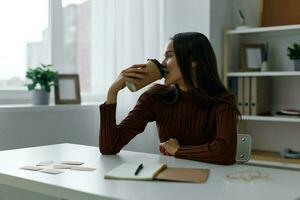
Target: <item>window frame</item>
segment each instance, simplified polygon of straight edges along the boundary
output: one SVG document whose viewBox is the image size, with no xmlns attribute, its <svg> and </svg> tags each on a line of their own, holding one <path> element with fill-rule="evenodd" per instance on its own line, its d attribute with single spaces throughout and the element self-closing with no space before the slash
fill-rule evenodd
<svg viewBox="0 0 300 200">
<path fill-rule="evenodd" d="M 50 62 L 55 66 L 62 66 L 64 61 L 63 58 L 63 30 L 62 17 L 63 15 L 62 0 L 48 0 L 49 10 L 48 26 L 49 30 L 49 57 Z M 31 94 L 25 89 L 0 89 L 0 105 L 11 104 L 26 104 L 31 102 Z M 103 101 L 106 96 L 102 94 L 89 93 L 85 93 L 81 92 L 82 102 L 96 102 Z M 54 102 L 54 88 L 52 88 L 50 98 L 50 102 Z"/>
<path fill-rule="evenodd" d="M 31 100 L 31 96 L 29 92 L 25 88 L 23 89 L 0 89 L 0 104 L 18 104 L 27 103 Z M 61 0 L 48 0 L 49 10 L 48 26 L 50 30 L 50 39 L 49 37 L 50 43 L 50 47 L 48 47 L 50 51 L 50 59 L 53 63 L 53 59 L 51 55 L 53 50 L 51 48 L 53 45 L 52 35 L 52 31 L 56 30 L 58 28 L 53 28 L 52 25 L 53 20 L 50 19 L 55 16 L 52 12 L 56 12 L 55 11 L 53 8 L 57 7 L 57 3 L 58 5 Z"/>
</svg>

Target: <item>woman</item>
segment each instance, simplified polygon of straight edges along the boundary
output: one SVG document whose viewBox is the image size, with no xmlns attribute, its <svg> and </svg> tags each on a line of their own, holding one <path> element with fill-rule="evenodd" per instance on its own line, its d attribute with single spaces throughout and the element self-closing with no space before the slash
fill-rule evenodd
<svg viewBox="0 0 300 200">
<path fill-rule="evenodd" d="M 219 164 L 231 164 L 235 162 L 237 125 L 239 114 L 234 98 L 223 85 L 218 75 L 216 59 L 215 55 L 208 39 L 202 33 L 188 32 L 177 34 L 167 43 L 165 53 L 165 58 L 162 64 L 166 67 L 165 84 L 161 86 L 157 84 L 141 95 L 135 107 L 123 121 L 118 125 L 116 125 L 115 115 L 116 111 L 116 101 L 118 92 L 125 87 L 125 81 L 136 83 L 146 75 L 145 65 L 135 65 L 123 71 L 109 89 L 106 102 L 100 106 L 101 121 L 100 128 L 100 150 L 102 154 L 116 154 L 133 138 L 138 134 L 143 132 L 148 122 L 156 121 L 160 140 L 160 149 L 161 153 L 179 158 L 194 160 Z"/>
</svg>

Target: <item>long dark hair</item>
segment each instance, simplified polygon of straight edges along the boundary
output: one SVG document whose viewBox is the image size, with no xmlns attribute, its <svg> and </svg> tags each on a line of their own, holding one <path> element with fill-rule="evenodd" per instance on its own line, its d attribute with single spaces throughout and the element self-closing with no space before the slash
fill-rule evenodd
<svg viewBox="0 0 300 200">
<path fill-rule="evenodd" d="M 184 81 L 188 89 L 193 95 L 194 97 L 199 98 L 205 102 L 209 103 L 216 102 L 222 102 L 230 104 L 235 106 L 234 96 L 229 93 L 229 92 L 223 84 L 218 74 L 216 57 L 212 47 L 209 41 L 206 36 L 200 33 L 196 32 L 187 32 L 175 34 L 172 38 L 175 55 Z M 163 102 L 167 104 L 171 104 L 177 102 L 178 92 L 178 87 L 172 86 L 162 86 L 158 87 L 154 87 L 151 91 L 155 94 L 158 94 Z M 192 62 L 197 63 L 193 71 Z"/>
<path fill-rule="evenodd" d="M 216 104 L 221 103 L 225 103 L 235 111 L 237 123 L 241 117 L 241 115 L 238 109 L 234 96 L 226 88 L 219 77 L 217 69 L 217 62 L 215 54 L 209 41 L 205 35 L 195 32 L 186 32 L 184 33 L 179 33 L 172 37 L 175 55 L 184 81 L 189 91 L 192 95 L 193 99 L 199 100 L 210 111 L 207 117 L 208 123 L 208 133 L 214 133 L 214 112 L 217 107 Z M 155 94 L 166 104 L 173 104 L 177 102 L 179 95 L 179 87 L 174 85 L 168 86 L 159 85 L 161 86 L 154 86 L 150 91 Z M 194 62 L 197 66 L 191 66 Z M 213 137 L 215 135 L 210 135 L 209 137 Z"/>
</svg>

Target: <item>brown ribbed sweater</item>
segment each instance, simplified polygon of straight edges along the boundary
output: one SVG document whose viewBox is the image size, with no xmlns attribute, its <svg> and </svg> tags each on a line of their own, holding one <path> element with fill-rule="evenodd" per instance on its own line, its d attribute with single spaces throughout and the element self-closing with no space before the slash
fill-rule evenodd
<svg viewBox="0 0 300 200">
<path fill-rule="evenodd" d="M 116 104 L 102 104 L 100 107 L 100 136 L 99 138 L 100 150 L 102 154 L 116 154 L 133 138 L 138 134 L 143 132 L 148 122 L 156 121 L 158 129 L 159 137 L 161 142 L 165 142 L 171 138 L 176 138 L 181 146 L 175 154 L 175 157 L 205 162 L 220 164 L 231 164 L 235 162 L 237 129 L 237 122 L 236 109 L 228 104 L 224 103 L 216 103 L 213 107 L 209 108 L 199 101 L 194 99 L 191 94 L 179 90 L 179 99 L 175 104 L 169 105 L 164 104 L 154 95 L 148 92 L 141 95 L 135 107 L 119 125 L 116 125 Z M 209 129 L 209 122 L 212 118 L 212 128 Z"/>
</svg>

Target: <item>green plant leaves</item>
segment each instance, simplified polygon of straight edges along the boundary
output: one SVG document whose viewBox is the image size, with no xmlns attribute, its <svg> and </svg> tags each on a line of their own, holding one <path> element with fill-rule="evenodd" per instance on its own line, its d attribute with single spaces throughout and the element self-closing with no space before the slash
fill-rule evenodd
<svg viewBox="0 0 300 200">
<path fill-rule="evenodd" d="M 50 92 L 51 90 L 51 86 L 55 84 L 57 80 L 58 74 L 58 72 L 52 70 L 51 67 L 53 65 L 48 65 L 40 64 L 42 65 L 35 68 L 29 68 L 26 72 L 26 78 L 32 80 L 32 83 L 27 85 L 28 90 L 30 91 L 36 88 L 37 85 L 39 85 L 41 89 L 46 90 L 44 91 Z"/>
<path fill-rule="evenodd" d="M 293 60 L 300 59 L 300 43 L 293 43 L 293 46 L 292 47 L 288 47 L 287 49 L 288 53 L 286 54 L 290 57 L 289 58 Z"/>
<path fill-rule="evenodd" d="M 27 87 L 29 91 L 33 90 L 35 88 L 36 84 L 32 83 L 33 84 L 28 84 Z"/>
</svg>

